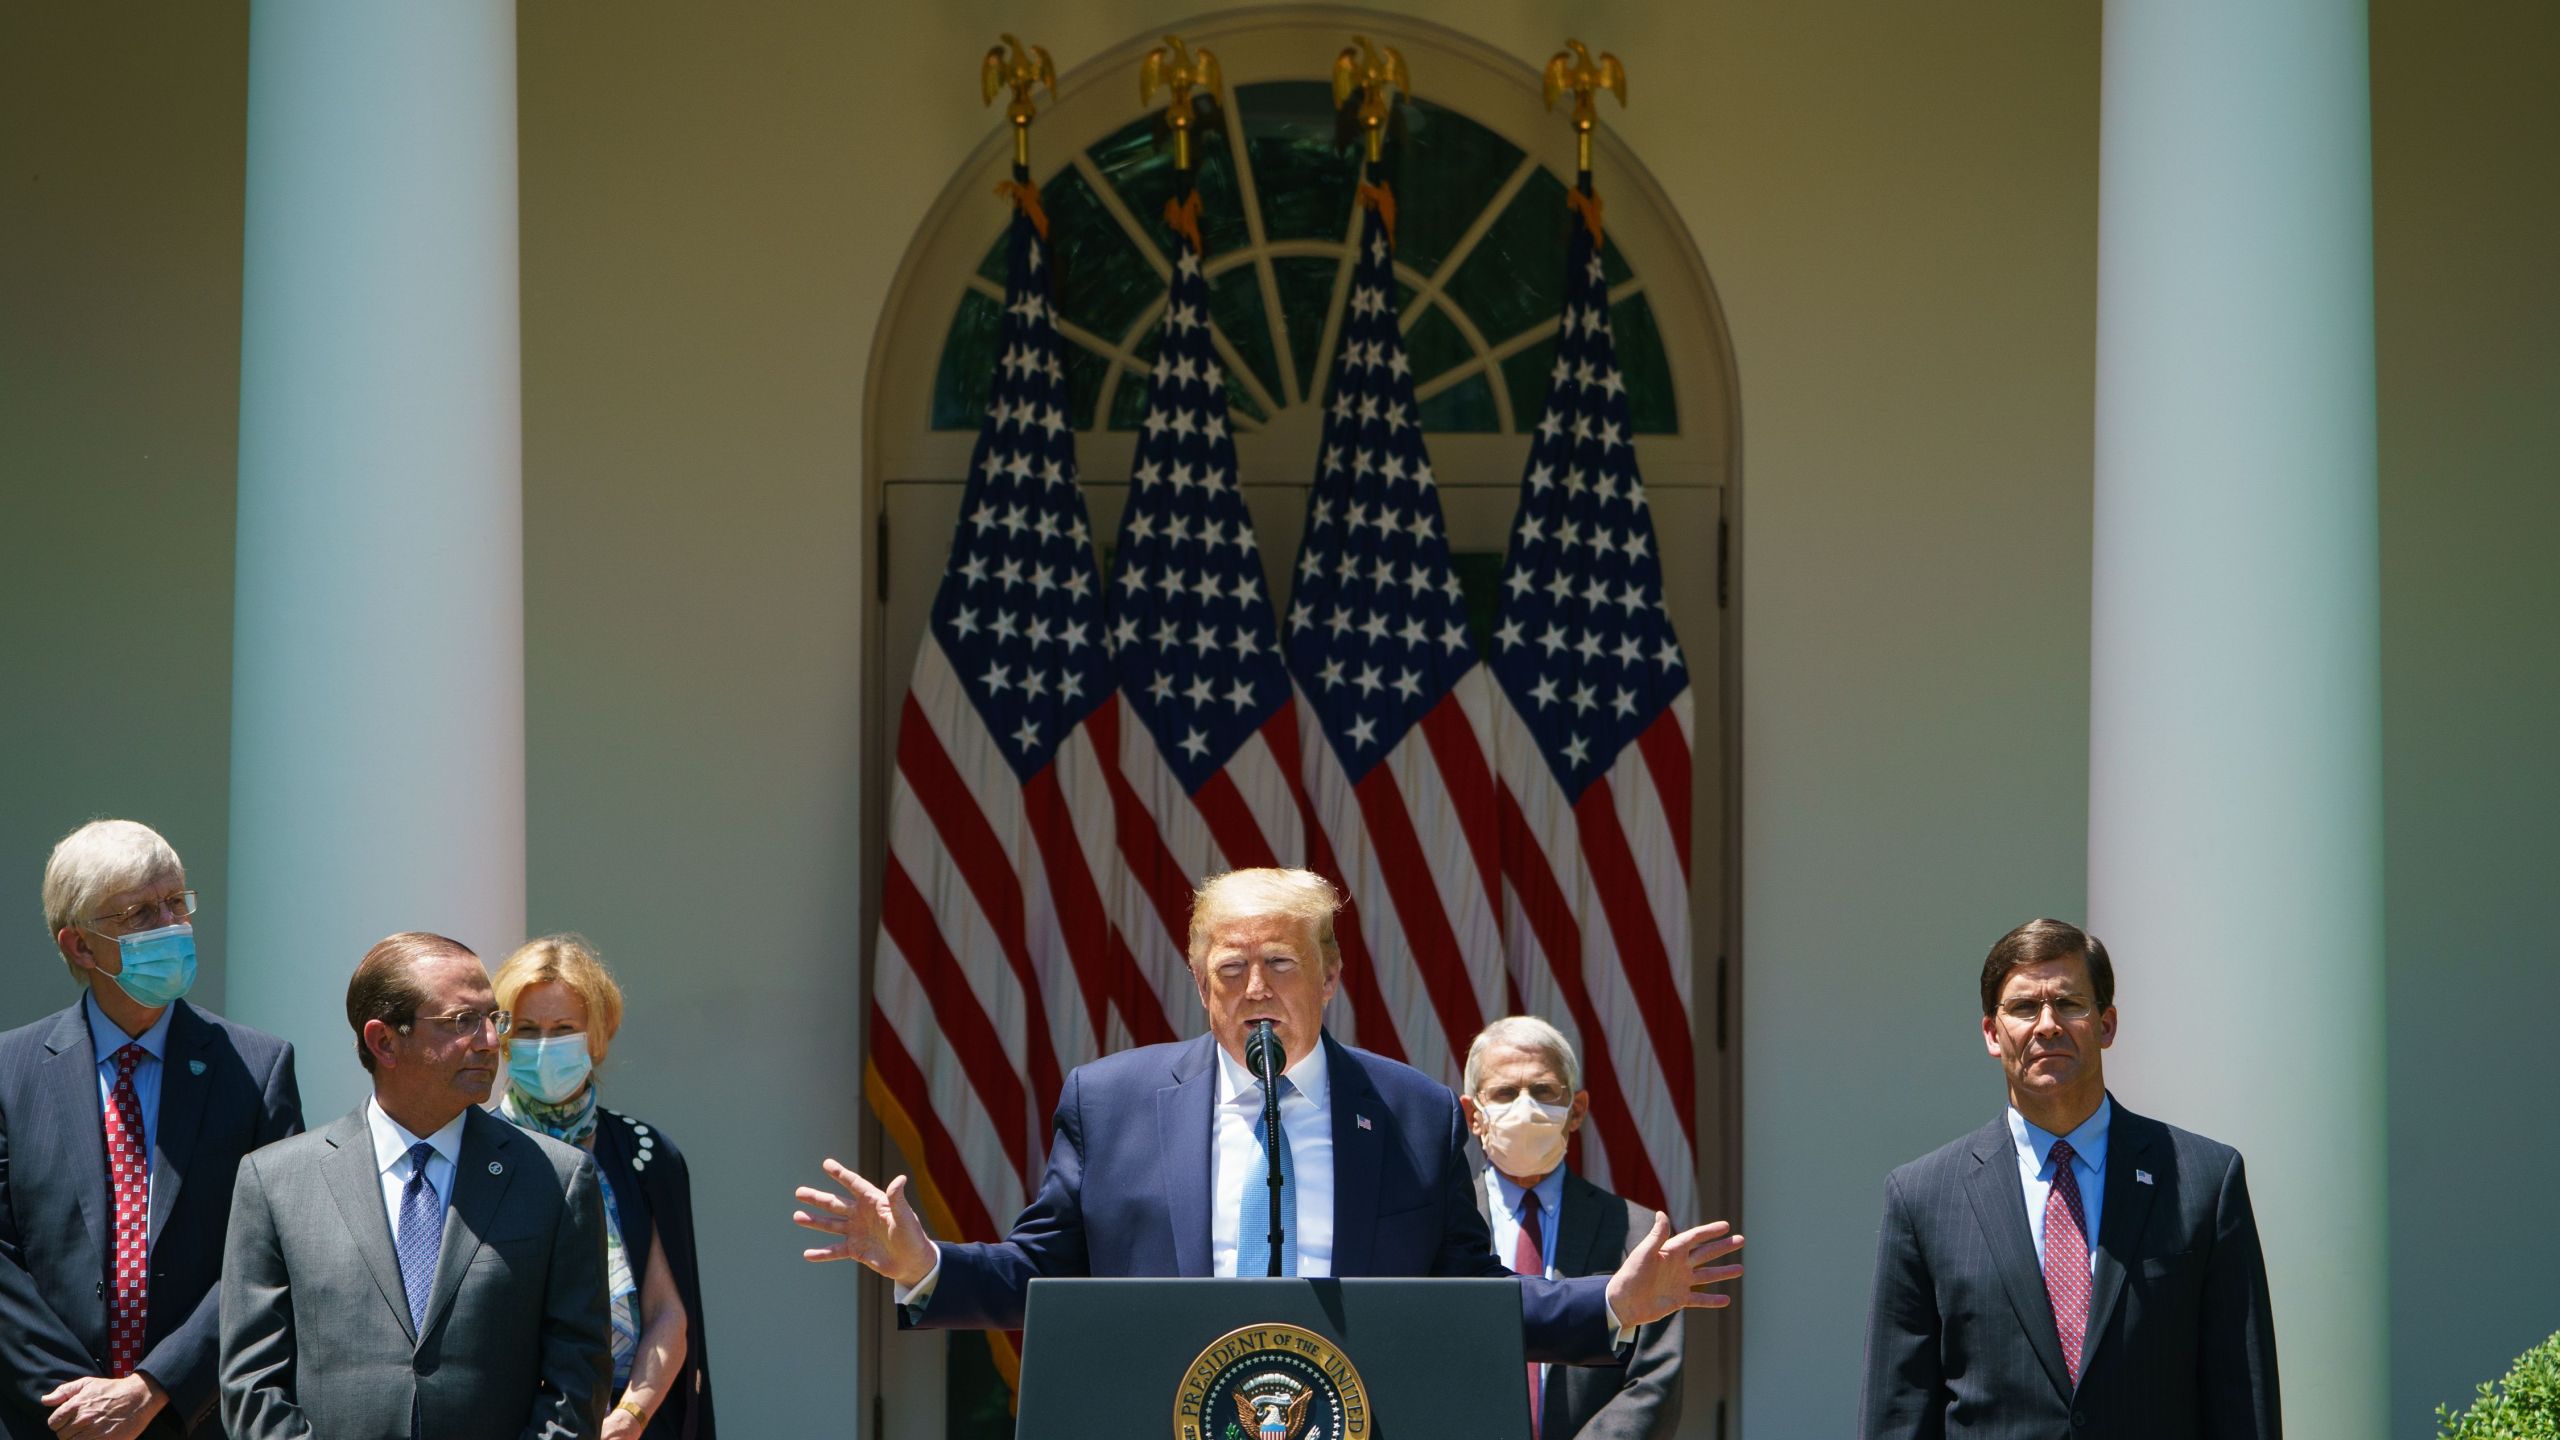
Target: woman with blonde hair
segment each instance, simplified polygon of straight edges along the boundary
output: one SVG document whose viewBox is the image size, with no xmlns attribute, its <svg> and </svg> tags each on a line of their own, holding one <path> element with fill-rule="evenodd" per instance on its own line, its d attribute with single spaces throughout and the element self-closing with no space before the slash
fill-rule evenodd
<svg viewBox="0 0 2560 1440">
<path fill-rule="evenodd" d="M 507 957 L 492 981 L 498 1007 L 513 1014 L 507 1077 L 495 1108 L 517 1125 L 590 1150 L 603 1180 L 608 1221 L 607 1262 L 616 1404 L 605 1416 L 602 1440 L 715 1440 L 703 1334 L 699 1278 L 688 1169 L 673 1145 L 650 1125 L 600 1107 L 596 1077 L 622 1021 L 623 995 L 593 948 L 580 936 L 560 933 L 530 941 Z"/>
</svg>

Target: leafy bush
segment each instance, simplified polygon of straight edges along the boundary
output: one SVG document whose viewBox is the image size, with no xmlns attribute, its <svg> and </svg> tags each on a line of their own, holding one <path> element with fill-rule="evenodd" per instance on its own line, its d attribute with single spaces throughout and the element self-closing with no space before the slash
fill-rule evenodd
<svg viewBox="0 0 2560 1440">
<path fill-rule="evenodd" d="M 2442 1404 L 2436 1409 L 2440 1440 L 2560 1440 L 2560 1332 L 2521 1355 L 2501 1382 L 2480 1385 L 2476 1402 L 2458 1415 Z"/>
</svg>

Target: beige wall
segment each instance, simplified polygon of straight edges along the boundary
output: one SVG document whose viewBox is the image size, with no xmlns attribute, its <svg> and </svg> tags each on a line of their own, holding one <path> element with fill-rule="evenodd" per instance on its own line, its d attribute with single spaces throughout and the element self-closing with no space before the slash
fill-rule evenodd
<svg viewBox="0 0 2560 1440">
<path fill-rule="evenodd" d="M 1998 1090 L 1970 1041 L 1969 968 L 2012 920 L 2082 906 L 2098 11 L 2031 0 L 1944 7 L 1736 0 L 1716 5 L 1411 5 L 1534 61 L 1573 26 L 1630 59 L 1636 102 L 1617 123 L 1697 235 L 1729 314 L 1742 382 L 1745 791 L 1746 1430 L 1763 1437 L 1845 1432 L 1883 1170 L 1986 1117 Z M 860 408 L 872 331 L 913 224 L 988 127 L 971 68 L 995 29 L 1025 26 L 1065 64 L 1180 16 L 1168 6 L 743 7 L 527 0 L 521 27 L 531 925 L 593 934 L 634 992 L 611 1093 L 694 1154 L 723 1409 L 743 1434 L 841 1426 L 855 1407 L 851 1277 L 801 1266 L 786 1192 L 857 1137 L 860 599 L 869 583 Z M 2560 298 L 2551 267 L 2560 35 L 2538 0 L 2455 8 L 2382 0 L 2375 47 L 2389 763 L 2394 1257 L 2388 1269 L 2397 1432 L 2560 1322 L 2560 1244 L 2532 1206 L 2560 1177 L 2533 1125 L 2560 1076 L 2538 1029 L 2482 1024 L 2560 1003 L 2553 945 L 2560 582 L 2544 554 L 2560 527 Z M 0 748 L 0 869 L 23 897 L 0 1023 L 31 1019 L 66 998 L 35 931 L 34 877 L 51 839 L 94 810 L 135 813 L 167 828 L 212 896 L 205 998 L 219 1006 L 245 11 L 241 7 L 56 4 L 0 10 Z M 2140 957 L 2123 957 L 2128 1025 L 2191 1005 L 2140 993 Z"/>
</svg>

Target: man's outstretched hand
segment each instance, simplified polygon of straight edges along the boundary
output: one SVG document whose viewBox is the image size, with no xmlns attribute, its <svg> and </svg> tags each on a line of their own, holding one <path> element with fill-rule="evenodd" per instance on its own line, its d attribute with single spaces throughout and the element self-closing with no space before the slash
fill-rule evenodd
<svg viewBox="0 0 2560 1440">
<path fill-rule="evenodd" d="M 1732 1303 L 1732 1296 L 1706 1288 L 1741 1276 L 1744 1267 L 1714 1263 L 1742 1247 L 1743 1237 L 1732 1234 L 1729 1222 L 1717 1221 L 1672 1235 L 1668 1217 L 1659 1211 L 1644 1242 L 1628 1255 L 1609 1281 L 1606 1300 L 1619 1323 L 1629 1326 L 1646 1324 L 1686 1308 L 1722 1308 Z"/>
<path fill-rule="evenodd" d="M 884 1190 L 830 1157 L 821 1163 L 830 1177 L 847 1190 L 847 1195 L 805 1186 L 796 1189 L 795 1198 L 810 1209 L 795 1211 L 792 1219 L 803 1227 L 841 1237 L 836 1243 L 803 1250 L 804 1259 L 813 1262 L 854 1259 L 904 1288 L 911 1288 L 932 1273 L 939 1254 L 905 1195 L 907 1176 L 895 1177 Z"/>
</svg>

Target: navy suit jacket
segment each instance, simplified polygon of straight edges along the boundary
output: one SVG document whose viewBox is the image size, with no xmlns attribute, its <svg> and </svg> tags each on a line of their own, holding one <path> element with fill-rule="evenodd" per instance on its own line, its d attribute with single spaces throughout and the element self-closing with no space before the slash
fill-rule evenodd
<svg viewBox="0 0 2560 1440">
<path fill-rule="evenodd" d="M 922 1314 L 900 1320 L 929 1328 L 1020 1329 L 1030 1280 L 1045 1277 L 1208 1276 L 1212 1274 L 1211 1162 L 1217 1081 L 1213 1037 L 1135 1048 L 1080 1066 L 1067 1077 L 1054 1119 L 1052 1152 L 1040 1189 L 1002 1242 L 942 1245 L 940 1274 Z M 1325 1035 L 1335 1154 L 1333 1275 L 1340 1277 L 1511 1276 L 1490 1248 L 1489 1231 L 1472 1193 L 1474 1172 L 1466 1157 L 1467 1130 L 1453 1092 L 1406 1065 L 1342 1045 Z M 1603 1277 L 1520 1281 L 1527 1358 L 1562 1363 L 1606 1363 L 1614 1358 Z"/>
<path fill-rule="evenodd" d="M 13 1440 L 52 1440 L 39 1396 L 70 1379 L 106 1373 L 112 1206 L 94 1040 L 80 1003 L 0 1037 L 0 1377 L 0 1428 Z M 181 1001 L 174 1001 L 161 1073 L 149 1216 L 149 1296 L 140 1369 L 159 1383 L 170 1399 L 149 1434 L 182 1434 L 206 1418 L 216 1398 L 218 1283 L 236 1168 L 245 1153 L 303 1129 L 289 1044 Z"/>
<path fill-rule="evenodd" d="M 1867 1440 L 2160 1440 L 2273 1440 L 2282 1435 L 2269 1287 L 2240 1157 L 2231 1147 L 2129 1112 L 2118 1101 L 2109 1130 L 2103 1204 L 2079 1383 L 2071 1384 L 2032 1239 L 2007 1117 L 1895 1171 L 1889 1177 L 1868 1335 L 1861 1435 Z"/>
</svg>

